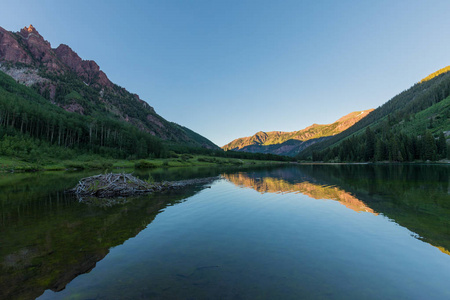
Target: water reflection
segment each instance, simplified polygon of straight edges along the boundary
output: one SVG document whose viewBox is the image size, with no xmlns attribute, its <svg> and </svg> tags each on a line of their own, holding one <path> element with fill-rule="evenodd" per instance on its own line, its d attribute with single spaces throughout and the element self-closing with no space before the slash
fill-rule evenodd
<svg viewBox="0 0 450 300">
<path fill-rule="evenodd" d="M 368 262 L 365 256 L 371 248 L 360 247 L 359 254 L 351 252 L 361 241 L 374 244 L 372 254 L 382 262 L 385 258 L 379 256 L 378 244 L 363 233 L 356 235 L 351 229 L 360 225 L 366 218 L 380 220 L 372 215 L 381 214 L 414 233 L 423 241 L 439 248 L 443 253 L 450 254 L 450 187 L 449 166 L 434 166 L 300 165 L 281 168 L 235 169 L 212 169 L 208 168 L 141 170 L 134 173 L 142 179 L 172 180 L 223 175 L 229 182 L 264 193 L 301 193 L 315 199 L 334 200 L 356 212 L 369 212 L 357 214 L 344 209 L 349 214 L 333 215 L 331 225 L 322 217 L 327 205 L 311 206 L 290 204 L 295 211 L 269 202 L 257 208 L 265 200 L 258 196 L 246 201 L 244 191 L 222 181 L 210 190 L 210 198 L 199 201 L 200 193 L 194 200 L 171 208 L 176 218 L 169 218 L 158 227 L 165 230 L 133 246 L 130 240 L 119 248 L 141 250 L 140 255 L 130 254 L 123 266 L 105 266 L 103 275 L 114 269 L 119 276 L 127 271 L 128 277 L 134 280 L 136 291 L 150 283 L 164 295 L 171 286 L 173 295 L 186 295 L 184 282 L 192 283 L 189 287 L 200 292 L 210 291 L 210 295 L 238 287 L 247 298 L 257 298 L 258 291 L 248 290 L 248 284 L 254 284 L 256 278 L 264 282 L 261 287 L 273 284 L 275 276 L 278 281 L 272 286 L 299 287 L 302 280 L 309 280 L 306 285 L 316 292 L 328 288 L 321 283 L 338 281 L 340 272 L 353 275 L 335 286 L 343 286 L 361 277 L 362 272 L 378 266 L 376 258 L 368 267 L 355 270 L 351 266 Z M 150 237 L 155 233 L 155 217 L 168 206 L 177 204 L 201 191 L 199 186 L 168 194 L 131 198 L 124 203 L 110 207 L 91 206 L 78 202 L 74 197 L 63 192 L 76 184 L 80 178 L 98 173 L 60 173 L 0 175 L 0 299 L 34 299 L 47 290 L 60 291 L 78 275 L 91 271 L 101 259 L 104 264 L 111 257 L 110 250 L 141 233 Z M 352 253 L 350 261 L 359 257 L 359 263 L 350 264 L 338 253 Z M 148 252 L 152 245 L 165 244 L 166 240 L 171 247 L 163 246 L 161 251 Z M 376 273 L 367 275 L 374 282 L 386 277 Z M 100 282 L 102 276 L 93 275 L 100 265 L 88 274 Z M 342 248 L 342 242 L 351 238 L 354 243 Z M 297 275 L 280 271 L 280 260 L 284 267 Z M 279 201 L 288 198 L 280 195 L 268 195 Z M 348 217 L 354 223 L 338 223 L 345 219 L 338 216 Z M 107 282 L 95 288 L 100 291 L 109 286 Z M 189 237 L 182 248 L 179 241 L 184 237 Z M 284 204 L 291 200 L 298 204 L 297 194 Z M 123 281 L 122 285 L 126 290 L 130 284 Z M 190 271 L 181 272 L 183 267 Z M 296 262 L 296 268 L 289 269 Z"/>
<path fill-rule="evenodd" d="M 329 199 L 334 200 L 357 212 L 381 213 L 397 223 L 415 233 L 416 237 L 437 247 L 444 253 L 449 254 L 450 244 L 450 167 L 439 165 L 301 165 L 299 166 L 259 171 L 254 171 L 223 175 L 229 181 L 239 186 L 252 188 L 262 193 L 275 193 L 298 192 L 315 199 Z"/>
<path fill-rule="evenodd" d="M 160 211 L 169 205 L 177 203 L 201 190 L 200 186 L 193 187 L 161 195 L 130 198 L 123 204 L 110 207 L 91 206 L 78 202 L 73 195 L 64 193 L 64 191 L 74 186 L 80 178 L 91 174 L 70 173 L 30 174 L 5 175 L 0 178 L 0 187 L 2 192 L 0 196 L 1 214 L 0 241 L 0 299 L 35 299 L 47 289 L 60 292 L 74 278 L 93 269 L 97 263 L 109 253 L 109 249 L 118 245 L 135 236 L 150 223 Z"/>
<path fill-rule="evenodd" d="M 349 208 L 357 212 L 368 212 L 377 215 L 374 210 L 369 207 L 349 193 L 335 186 L 319 185 L 306 181 L 298 183 L 290 183 L 283 179 L 271 177 L 257 178 L 251 178 L 247 173 L 240 173 L 236 174 L 223 174 L 224 178 L 237 185 L 243 187 L 252 188 L 261 193 L 290 193 L 292 192 L 301 193 L 315 199 L 324 199 L 335 200 Z"/>
</svg>

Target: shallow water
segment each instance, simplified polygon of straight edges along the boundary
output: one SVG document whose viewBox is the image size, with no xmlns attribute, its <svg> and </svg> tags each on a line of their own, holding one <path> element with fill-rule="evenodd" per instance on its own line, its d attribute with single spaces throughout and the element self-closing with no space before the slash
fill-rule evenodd
<svg viewBox="0 0 450 300">
<path fill-rule="evenodd" d="M 264 169 L 184 169 L 140 171 L 139 177 L 171 180 L 222 174 L 221 178 L 208 186 L 196 186 L 166 194 L 131 198 L 124 203 L 109 207 L 88 205 L 63 192 L 89 173 L 0 175 L 1 200 L 0 255 L 0 298 L 27 299 L 190 299 L 450 299 L 450 168 L 445 166 L 315 166 L 311 165 Z"/>
</svg>

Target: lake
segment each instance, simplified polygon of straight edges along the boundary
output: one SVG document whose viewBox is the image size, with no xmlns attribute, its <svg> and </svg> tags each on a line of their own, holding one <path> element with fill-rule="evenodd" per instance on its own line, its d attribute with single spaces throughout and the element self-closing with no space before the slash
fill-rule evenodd
<svg viewBox="0 0 450 300">
<path fill-rule="evenodd" d="M 9 174 L 0 174 L 0 299 L 302 299 L 450 299 L 450 167 L 442 165 L 291 165 L 286 167 L 165 169 L 135 171 L 134 175 L 143 179 L 170 180 L 217 176 L 210 184 L 193 186 L 165 193 L 122 199 L 116 203 L 96 201 L 81 202 L 73 195 L 63 192 L 75 186 L 80 178 L 100 173 L 100 171 Z"/>
</svg>

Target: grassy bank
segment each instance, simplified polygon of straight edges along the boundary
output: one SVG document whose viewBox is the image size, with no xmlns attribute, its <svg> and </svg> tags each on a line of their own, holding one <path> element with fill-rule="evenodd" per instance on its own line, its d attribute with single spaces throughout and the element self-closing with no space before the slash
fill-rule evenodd
<svg viewBox="0 0 450 300">
<path fill-rule="evenodd" d="M 134 160 L 121 160 L 106 158 L 94 155 L 83 155 L 72 159 L 62 160 L 44 160 L 38 163 L 33 163 L 25 161 L 19 158 L 11 157 L 0 157 L 0 172 L 19 172 L 42 171 L 74 170 L 87 169 L 107 169 L 130 168 L 157 168 L 205 166 L 230 165 L 238 166 L 239 165 L 260 165 L 285 164 L 285 162 L 258 160 L 215 157 L 199 155 L 182 154 L 175 158 Z"/>
</svg>

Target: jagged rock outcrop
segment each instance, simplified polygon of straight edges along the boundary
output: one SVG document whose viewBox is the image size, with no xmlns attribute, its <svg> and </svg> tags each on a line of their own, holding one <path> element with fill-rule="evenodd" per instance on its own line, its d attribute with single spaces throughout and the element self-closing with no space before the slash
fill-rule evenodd
<svg viewBox="0 0 450 300">
<path fill-rule="evenodd" d="M 55 72 L 59 72 L 63 67 L 54 53 L 49 42 L 44 39 L 34 27 L 31 25 L 28 27 L 24 27 L 16 36 L 20 37 L 19 42 L 25 45 L 28 52 L 35 63 L 44 65 L 47 69 Z"/>
<path fill-rule="evenodd" d="M 33 60 L 29 54 L 24 49 L 19 43 L 17 36 L 10 32 L 0 27 L 0 59 L 5 61 L 9 61 L 21 63 L 26 64 L 32 64 Z"/>
<path fill-rule="evenodd" d="M 94 84 L 100 87 L 112 87 L 113 85 L 106 75 L 100 68 L 96 62 L 91 60 L 82 60 L 75 51 L 72 50 L 68 45 L 62 44 L 55 49 L 52 48 L 50 43 L 41 36 L 34 26 L 30 25 L 21 29 L 18 33 L 11 33 L 0 27 L 0 60 L 5 61 L 24 64 L 37 67 L 45 67 L 47 71 L 62 74 L 69 69 L 77 74 L 86 83 L 90 85 Z"/>
<path fill-rule="evenodd" d="M 83 79 L 84 82 L 90 85 L 92 84 L 96 84 L 100 87 L 112 87 L 113 85 L 104 72 L 100 70 L 100 68 L 96 62 L 91 60 L 83 60 L 79 57 L 77 53 L 72 50 L 68 45 L 60 44 L 54 51 L 57 57 L 66 65 L 79 76 Z"/>
</svg>

